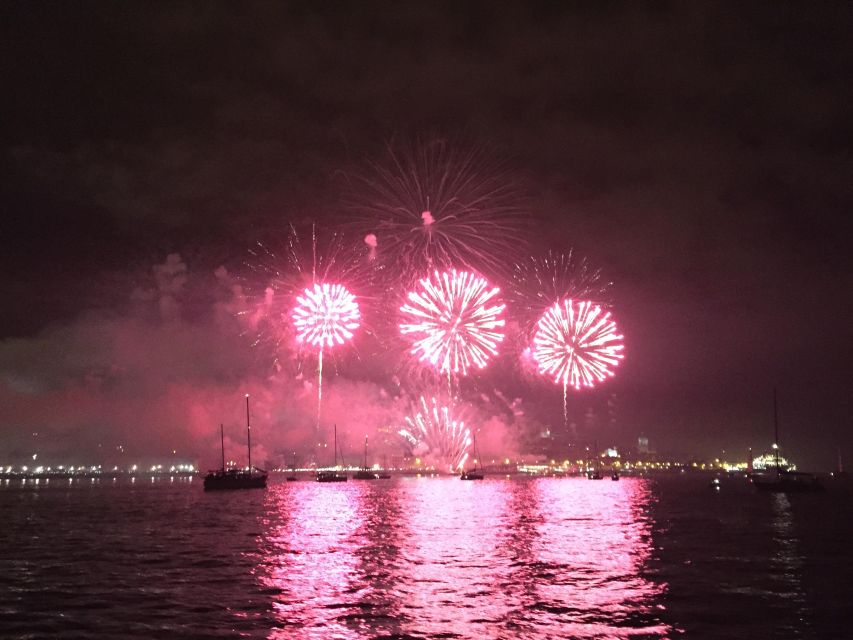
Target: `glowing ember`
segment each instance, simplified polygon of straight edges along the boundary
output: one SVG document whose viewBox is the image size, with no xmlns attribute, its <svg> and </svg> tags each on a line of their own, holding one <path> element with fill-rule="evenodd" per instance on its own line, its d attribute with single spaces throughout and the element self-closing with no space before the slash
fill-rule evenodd
<svg viewBox="0 0 853 640">
<path fill-rule="evenodd" d="M 455 419 L 450 407 L 440 406 L 436 398 L 432 398 L 429 402 L 422 396 L 419 403 L 414 409 L 412 417 L 405 417 L 406 427 L 397 432 L 412 446 L 412 453 L 422 458 L 429 464 L 441 470 L 453 472 L 462 468 L 468 457 L 468 449 L 472 442 L 469 429 L 465 426 L 463 421 Z"/>
<path fill-rule="evenodd" d="M 294 309 L 291 316 L 297 331 L 297 340 L 322 348 L 340 345 L 353 338 L 353 331 L 360 326 L 360 311 L 354 295 L 341 285 L 322 283 L 305 289 L 302 295 L 297 297 L 297 305 Z"/>
<path fill-rule="evenodd" d="M 495 299 L 499 292 L 499 288 L 491 288 L 486 280 L 470 273 L 453 271 L 443 273 L 435 272 L 432 277 L 421 280 L 419 289 L 408 294 L 409 302 L 400 308 L 408 320 L 400 325 L 401 332 L 412 340 L 412 352 L 421 361 L 427 361 L 442 373 L 466 375 L 471 366 L 483 369 L 491 356 L 496 355 L 498 343 L 502 341 L 505 321 L 502 317 L 505 305 L 496 303 Z"/>
<path fill-rule="evenodd" d="M 616 325 L 610 318 L 610 313 L 588 301 L 575 302 L 571 300 L 565 300 L 546 311 L 539 321 L 537 330 L 533 340 L 533 355 L 541 373 L 553 376 L 555 382 L 578 389 L 582 386 L 591 387 L 613 374 L 612 367 L 617 366 L 623 357 L 623 336 L 618 334 Z"/>
</svg>

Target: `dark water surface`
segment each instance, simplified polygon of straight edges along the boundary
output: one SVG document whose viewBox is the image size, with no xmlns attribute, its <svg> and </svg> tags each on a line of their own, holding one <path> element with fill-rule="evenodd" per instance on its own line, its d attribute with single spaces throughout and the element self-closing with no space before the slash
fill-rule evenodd
<svg viewBox="0 0 853 640">
<path fill-rule="evenodd" d="M 198 479 L 193 482 L 52 481 L 0 482 L 0 638 L 532 638 L 852 638 L 853 496 L 847 491 L 791 496 L 758 494 L 742 480 L 727 479 L 716 493 L 704 477 L 609 480 L 489 478 L 482 482 L 461 482 L 455 478 L 411 478 L 339 484 L 273 483 L 267 490 L 205 494 Z"/>
</svg>

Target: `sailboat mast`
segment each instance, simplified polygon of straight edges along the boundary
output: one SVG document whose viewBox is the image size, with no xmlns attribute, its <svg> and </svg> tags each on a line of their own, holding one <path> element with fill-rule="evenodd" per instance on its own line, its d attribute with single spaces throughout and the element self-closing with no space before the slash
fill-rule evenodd
<svg viewBox="0 0 853 640">
<path fill-rule="evenodd" d="M 778 442 L 779 438 L 778 433 L 778 418 L 777 395 L 777 391 L 775 386 L 773 391 L 774 411 L 774 445 L 775 463 L 777 472 L 778 474 L 780 468 L 779 459 L 779 446 Z"/>
<path fill-rule="evenodd" d="M 225 471 L 225 467 L 224 444 L 224 426 L 221 422 L 220 428 L 221 444 L 221 456 L 222 468 L 223 473 Z"/>
<path fill-rule="evenodd" d="M 336 422 L 333 427 L 334 431 L 333 449 L 334 461 L 334 468 L 337 468 L 337 447 L 336 426 Z"/>
<path fill-rule="evenodd" d="M 246 397 L 246 405 L 247 427 L 247 436 L 248 454 L 248 458 L 249 472 L 251 473 L 252 469 L 251 454 L 251 431 L 250 424 L 249 401 L 249 395 L 247 392 Z"/>
<path fill-rule="evenodd" d="M 364 453 L 364 462 L 363 467 L 366 471 L 367 467 L 367 451 L 368 441 L 368 437 L 366 434 L 365 438 Z"/>
</svg>

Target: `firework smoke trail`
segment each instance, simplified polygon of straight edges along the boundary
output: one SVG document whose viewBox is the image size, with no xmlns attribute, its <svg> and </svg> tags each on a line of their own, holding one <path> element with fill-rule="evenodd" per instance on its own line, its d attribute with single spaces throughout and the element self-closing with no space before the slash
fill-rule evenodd
<svg viewBox="0 0 853 640">
<path fill-rule="evenodd" d="M 455 151 L 442 139 L 417 143 L 412 148 L 388 144 L 386 159 L 369 163 L 367 174 L 353 177 L 348 206 L 353 212 L 351 223 L 361 234 L 372 255 L 389 274 L 405 286 L 433 270 L 443 270 L 458 267 L 493 275 L 508 275 L 506 267 L 523 254 L 527 215 L 522 208 L 524 199 L 517 183 L 500 164 L 489 160 L 481 150 Z"/>
<path fill-rule="evenodd" d="M 497 354 L 497 346 L 503 339 L 505 321 L 502 317 L 506 305 L 495 301 L 500 289 L 491 287 L 485 279 L 470 273 L 452 270 L 444 273 L 434 272 L 432 276 L 421 280 L 419 287 L 408 294 L 408 302 L 400 308 L 405 320 L 400 325 L 400 332 L 411 341 L 411 352 L 422 362 L 426 361 L 449 379 L 456 375 L 466 375 L 471 367 L 484 368 L 491 357 Z"/>
<path fill-rule="evenodd" d="M 322 378 L 324 349 L 339 346 L 352 339 L 354 331 L 359 327 L 361 319 L 359 308 L 355 296 L 340 284 L 318 283 L 311 288 L 306 288 L 301 296 L 297 296 L 297 306 L 293 309 L 291 317 L 297 333 L 297 341 L 306 343 L 318 349 L 318 366 L 317 370 L 318 382 L 317 426 L 318 431 L 322 404 Z"/>
<path fill-rule="evenodd" d="M 549 250 L 543 255 L 528 256 L 517 262 L 514 266 L 508 290 L 509 298 L 522 326 L 526 328 L 528 341 L 536 329 L 538 320 L 544 312 L 555 304 L 567 299 L 580 300 L 592 300 L 599 304 L 608 304 L 613 283 L 603 277 L 601 270 L 592 267 L 586 258 L 577 256 L 573 248 L 566 252 Z"/>
<path fill-rule="evenodd" d="M 537 330 L 533 340 L 533 356 L 541 373 L 552 376 L 557 383 L 563 385 L 563 400 L 564 420 L 567 419 L 567 393 L 569 385 L 579 390 L 581 386 L 590 387 L 614 374 L 612 368 L 618 365 L 623 357 L 623 336 L 618 334 L 616 324 L 610 317 L 610 313 L 589 301 L 566 300 L 555 304 L 543 314 L 539 321 Z"/>
<path fill-rule="evenodd" d="M 429 402 L 421 395 L 419 404 L 413 408 L 413 415 L 405 417 L 406 426 L 398 432 L 420 456 L 426 457 L 444 471 L 456 472 L 464 466 L 469 454 L 468 450 L 472 442 L 470 431 L 461 420 L 456 420 L 450 407 L 439 405 L 437 398 L 432 398 Z"/>
</svg>

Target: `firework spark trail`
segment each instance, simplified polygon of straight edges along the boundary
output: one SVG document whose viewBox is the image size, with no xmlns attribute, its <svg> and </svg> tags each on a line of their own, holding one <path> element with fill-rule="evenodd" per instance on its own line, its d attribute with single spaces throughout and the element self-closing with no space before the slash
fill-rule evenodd
<svg viewBox="0 0 853 640">
<path fill-rule="evenodd" d="M 369 163 L 368 175 L 356 176 L 348 205 L 353 211 L 351 222 L 363 235 L 372 255 L 388 267 L 388 272 L 405 284 L 435 269 L 449 269 L 455 266 L 496 275 L 507 275 L 507 266 L 522 255 L 525 244 L 522 240 L 527 215 L 522 208 L 523 197 L 516 183 L 498 163 L 490 161 L 481 150 L 455 151 L 442 139 L 424 143 L 420 142 L 410 148 L 388 145 L 386 160 Z"/>
<path fill-rule="evenodd" d="M 555 304 L 543 314 L 539 321 L 537 330 L 533 340 L 533 355 L 541 373 L 552 376 L 555 382 L 563 385 L 563 398 L 564 420 L 567 419 L 567 392 L 569 385 L 579 390 L 582 386 L 591 387 L 614 374 L 612 367 L 617 366 L 623 357 L 623 336 L 618 334 L 616 324 L 610 317 L 610 313 L 589 301 L 578 301 L 566 300 Z"/>
<path fill-rule="evenodd" d="M 341 284 L 317 283 L 311 288 L 306 288 L 301 296 L 297 296 L 297 306 L 293 309 L 291 317 L 297 332 L 297 340 L 318 348 L 318 362 L 317 373 L 318 381 L 317 430 L 319 430 L 322 402 L 323 358 L 324 350 L 334 348 L 352 339 L 354 331 L 359 327 L 361 319 L 359 308 L 355 296 Z"/>
<path fill-rule="evenodd" d="M 439 405 L 437 398 L 431 398 L 429 403 L 422 395 L 419 405 L 414 408 L 413 415 L 405 417 L 406 427 L 397 431 L 413 448 L 425 450 L 421 453 L 441 469 L 452 472 L 457 471 L 463 467 L 469 455 L 468 450 L 472 442 L 470 431 L 462 421 L 455 418 L 450 407 Z"/>
<path fill-rule="evenodd" d="M 485 279 L 470 273 L 453 271 L 434 274 L 420 281 L 420 288 L 408 294 L 408 303 L 400 308 L 406 319 L 400 326 L 400 332 L 412 341 L 411 353 L 421 361 L 427 361 L 443 375 L 466 375 L 471 367 L 484 368 L 491 357 L 497 354 L 497 346 L 503 340 L 505 320 L 501 317 L 506 305 L 497 302 L 498 288 L 491 288 Z"/>
<path fill-rule="evenodd" d="M 527 328 L 528 338 L 535 331 L 538 320 L 544 312 L 555 304 L 567 299 L 582 300 L 592 300 L 599 304 L 608 303 L 613 283 L 603 277 L 601 270 L 592 267 L 586 258 L 577 256 L 572 248 L 566 252 L 551 250 L 542 255 L 527 256 L 515 264 L 509 286 L 509 298 L 519 318 L 520 323 Z"/>
</svg>

